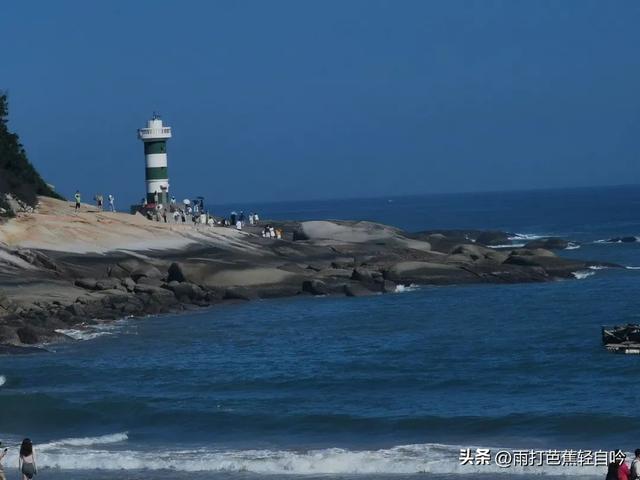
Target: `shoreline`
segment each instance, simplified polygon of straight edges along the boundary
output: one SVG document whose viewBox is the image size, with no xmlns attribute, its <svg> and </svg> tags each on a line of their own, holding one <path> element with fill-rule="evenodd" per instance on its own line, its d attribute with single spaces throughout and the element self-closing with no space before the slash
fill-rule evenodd
<svg viewBox="0 0 640 480">
<path fill-rule="evenodd" d="M 181 312 L 224 303 L 302 295 L 337 295 L 354 297 L 395 292 L 398 285 L 448 285 L 482 283 L 492 284 L 542 282 L 576 278 L 575 273 L 596 265 L 618 267 L 610 264 L 569 259 L 557 256 L 551 249 L 564 249 L 572 244 L 562 239 L 529 240 L 524 247 L 495 248 L 513 242 L 514 235 L 506 232 L 473 230 L 442 230 L 414 233 L 371 222 L 347 221 L 264 221 L 241 231 L 227 227 L 199 227 L 151 222 L 138 215 L 101 212 L 85 207 L 80 214 L 70 215 L 67 202 L 42 198 L 36 213 L 21 214 L 0 227 L 0 353 L 32 352 L 35 344 L 58 342 L 69 339 L 58 332 L 89 325 L 95 322 L 108 323 L 123 318 Z M 262 238 L 259 231 L 266 222 L 286 232 L 283 239 Z"/>
</svg>

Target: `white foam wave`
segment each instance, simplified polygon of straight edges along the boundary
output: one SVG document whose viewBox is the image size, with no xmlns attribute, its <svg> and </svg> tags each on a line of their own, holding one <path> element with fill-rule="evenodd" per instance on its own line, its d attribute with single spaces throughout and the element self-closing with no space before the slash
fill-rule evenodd
<svg viewBox="0 0 640 480">
<path fill-rule="evenodd" d="M 595 271 L 575 271 L 577 272 L 572 272 L 572 274 L 576 279 L 580 280 L 585 279 L 591 276 L 595 275 Z"/>
<path fill-rule="evenodd" d="M 78 447 L 83 446 L 104 445 L 109 444 L 123 442 L 128 440 L 128 435 L 126 431 L 121 433 L 107 434 L 106 435 L 90 437 L 70 438 L 47 443 L 40 446 L 40 448 L 46 449 L 47 448 L 63 446 L 74 446 Z"/>
<path fill-rule="evenodd" d="M 582 247 L 578 244 L 571 242 L 570 241 L 565 249 L 566 250 L 573 250 L 581 248 Z"/>
<path fill-rule="evenodd" d="M 506 244 L 492 245 L 488 245 L 489 248 L 497 249 L 506 248 L 521 248 L 525 246 L 525 243 L 517 243 L 513 244 Z"/>
<path fill-rule="evenodd" d="M 3 386 L 6 382 L 6 377 L 4 375 L 0 375 L 0 386 Z"/>
<path fill-rule="evenodd" d="M 507 238 L 512 241 L 517 240 L 533 240 L 547 237 L 543 235 L 533 234 L 525 234 L 515 233 L 513 236 Z"/>
<path fill-rule="evenodd" d="M 121 330 L 122 326 L 125 325 L 126 320 L 123 319 L 109 324 L 100 324 L 83 326 L 82 328 L 70 329 L 57 329 L 56 332 L 63 334 L 75 340 L 85 341 L 90 340 L 107 335 L 111 335 Z"/>
<path fill-rule="evenodd" d="M 635 243 L 633 242 L 623 242 L 619 237 L 617 240 L 607 239 L 602 239 L 596 240 L 592 243 L 600 244 L 604 243 L 605 244 L 612 244 L 631 243 Z M 640 242 L 640 238 L 639 236 L 635 236 L 635 242 Z"/>
<path fill-rule="evenodd" d="M 625 266 L 625 269 L 634 270 L 640 270 L 640 266 Z"/>
<path fill-rule="evenodd" d="M 588 267 L 590 270 L 594 270 L 595 271 L 609 269 L 610 267 L 603 265 L 593 265 Z"/>
<path fill-rule="evenodd" d="M 75 340 L 90 340 L 106 335 L 111 335 L 112 333 L 108 331 L 104 331 L 73 329 L 57 329 L 56 332 L 67 336 Z"/>
<path fill-rule="evenodd" d="M 395 289 L 395 293 L 403 293 L 417 290 L 419 289 L 419 285 L 413 284 L 408 285 L 398 284 Z"/>
<path fill-rule="evenodd" d="M 335 475 L 411 474 L 422 473 L 475 475 L 497 473 L 541 475 L 549 474 L 578 476 L 597 475 L 603 471 L 602 467 L 568 467 L 553 466 L 500 468 L 496 465 L 461 465 L 459 459 L 461 446 L 436 444 L 401 445 L 386 449 L 357 451 L 340 448 L 330 448 L 304 451 L 282 450 L 241 450 L 179 449 L 141 451 L 103 448 L 99 449 L 90 449 L 66 446 L 59 442 L 39 446 L 38 453 L 40 467 L 67 470 L 172 470 L 187 472 L 249 472 L 258 474 Z M 11 456 L 7 461 L 12 462 Z"/>
</svg>

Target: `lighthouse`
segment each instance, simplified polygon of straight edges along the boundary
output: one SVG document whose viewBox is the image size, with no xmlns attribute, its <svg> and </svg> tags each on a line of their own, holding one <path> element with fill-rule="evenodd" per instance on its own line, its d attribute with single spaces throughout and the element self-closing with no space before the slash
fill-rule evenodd
<svg viewBox="0 0 640 480">
<path fill-rule="evenodd" d="M 170 127 L 164 125 L 159 115 L 155 113 L 147 123 L 147 127 L 138 129 L 138 138 L 144 142 L 144 147 L 146 170 L 145 178 L 146 180 L 146 198 L 148 203 L 158 203 L 167 204 L 169 200 L 169 188 L 166 147 L 166 141 L 172 136 Z"/>
</svg>

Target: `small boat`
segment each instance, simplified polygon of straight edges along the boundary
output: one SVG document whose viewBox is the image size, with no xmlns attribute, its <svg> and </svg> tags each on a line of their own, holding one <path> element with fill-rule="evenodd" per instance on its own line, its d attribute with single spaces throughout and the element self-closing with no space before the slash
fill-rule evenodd
<svg viewBox="0 0 640 480">
<path fill-rule="evenodd" d="M 628 324 L 624 326 L 602 327 L 602 340 L 603 344 L 608 351 L 627 354 L 640 354 L 640 324 Z"/>
</svg>

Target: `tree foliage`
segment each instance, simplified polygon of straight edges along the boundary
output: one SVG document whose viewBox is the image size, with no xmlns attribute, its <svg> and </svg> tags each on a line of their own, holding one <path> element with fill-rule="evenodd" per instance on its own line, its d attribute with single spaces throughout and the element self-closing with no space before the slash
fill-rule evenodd
<svg viewBox="0 0 640 480">
<path fill-rule="evenodd" d="M 10 132 L 8 126 L 8 99 L 6 93 L 0 93 L 0 207 L 7 208 L 4 198 L 6 193 L 10 193 L 27 204 L 32 206 L 36 204 L 38 195 L 61 198 L 41 177 L 28 159 L 17 134 Z"/>
</svg>

